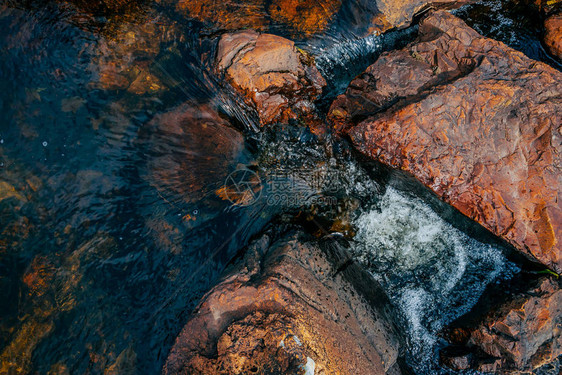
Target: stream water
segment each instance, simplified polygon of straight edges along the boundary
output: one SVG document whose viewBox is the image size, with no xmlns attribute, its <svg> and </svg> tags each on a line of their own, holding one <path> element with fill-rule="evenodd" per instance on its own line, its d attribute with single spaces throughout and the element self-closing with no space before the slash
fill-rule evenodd
<svg viewBox="0 0 562 375">
<path fill-rule="evenodd" d="M 255 121 L 236 97 L 216 83 L 201 59 L 209 54 L 216 29 L 179 14 L 174 4 L 165 1 L 128 3 L 117 8 L 93 6 L 98 2 L 8 1 L 0 4 L 0 287 L 0 373 L 79 374 L 158 374 L 172 343 L 203 294 L 212 286 L 228 261 L 272 220 L 303 221 L 301 217 L 313 217 L 319 235 L 337 231 L 351 239 L 351 250 L 383 285 L 394 303 L 401 309 L 409 334 L 407 361 L 417 374 L 432 374 L 438 371 L 435 356 L 440 328 L 470 310 L 487 286 L 512 277 L 520 268 L 506 258 L 506 251 L 500 244 L 481 242 L 442 217 L 442 213 L 414 191 L 400 189 L 354 159 L 346 144 L 326 144 L 302 128 L 286 126 L 255 133 Z M 362 18 L 343 7 L 333 25 L 321 34 L 304 37 L 288 26 L 272 24 L 270 31 L 296 39 L 299 46 L 318 56 L 318 65 L 330 82 L 326 103 L 382 52 L 407 42 L 415 28 L 364 38 Z M 513 4 L 497 0 L 455 11 L 480 32 L 503 41 L 537 59 L 556 65 L 543 51 L 535 19 Z M 230 174 L 242 166 L 259 175 L 265 189 L 252 205 L 234 205 L 217 192 Z M 199 119 L 210 116 L 214 107 L 235 126 L 228 131 L 203 126 L 180 130 L 172 120 L 152 120 L 181 105 Z"/>
</svg>

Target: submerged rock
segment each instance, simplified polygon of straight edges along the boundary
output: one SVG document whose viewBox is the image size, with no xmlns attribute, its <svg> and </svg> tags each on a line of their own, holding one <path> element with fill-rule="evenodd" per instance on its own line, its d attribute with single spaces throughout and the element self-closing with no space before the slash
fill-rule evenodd
<svg viewBox="0 0 562 375">
<path fill-rule="evenodd" d="M 330 21 L 332 20 L 342 4 L 342 0 L 273 0 L 268 9 L 273 21 L 286 24 L 290 26 L 295 30 L 303 33 L 306 35 L 322 31 L 326 29 Z"/>
<path fill-rule="evenodd" d="M 523 253 L 560 272 L 562 268 L 562 212 L 558 198 L 562 191 L 561 129 L 562 121 L 562 73 L 542 63 L 533 60 L 501 43 L 481 36 L 461 20 L 446 12 L 441 11 L 432 13 L 421 21 L 418 40 L 401 50 L 384 54 L 371 66 L 351 83 L 345 94 L 337 98 L 330 110 L 329 119 L 338 132 L 349 134 L 355 146 L 363 153 L 390 166 L 407 171 L 461 212 L 509 242 Z"/>
<path fill-rule="evenodd" d="M 246 28 L 263 29 L 266 25 L 266 17 L 264 4 L 264 0 L 228 0 L 224 1 L 204 0 L 181 0 L 177 3 L 176 7 L 179 12 L 189 17 L 197 20 L 201 22 L 208 22 L 222 29 L 229 30 L 234 30 Z"/>
<path fill-rule="evenodd" d="M 169 202 L 191 202 L 199 200 L 208 194 L 212 194 L 223 185 L 226 177 L 235 167 L 238 159 L 244 147 L 244 142 L 242 134 L 230 126 L 227 120 L 220 117 L 216 109 L 212 105 L 186 103 L 168 112 L 158 115 L 146 126 L 147 142 L 151 151 L 147 163 L 148 171 L 147 178 Z"/>
<path fill-rule="evenodd" d="M 223 2 L 207 0 L 180 0 L 177 5 L 178 11 L 199 21 L 209 23 L 221 29 L 233 31 L 239 29 L 250 28 L 258 30 L 265 30 L 269 25 L 269 20 L 277 24 L 288 26 L 290 30 L 300 34 L 308 35 L 325 30 L 341 6 L 341 0 L 330 0 L 326 1 L 314 0 L 274 0 L 270 2 L 262 0 L 230 0 Z"/>
<path fill-rule="evenodd" d="M 206 295 L 177 339 L 163 370 L 163 374 L 295 374 L 391 374 L 400 373 L 397 363 L 399 341 L 390 320 L 387 300 L 377 284 L 347 258 L 339 244 L 330 238 L 323 243 L 308 239 L 301 233 L 297 232 L 276 240 L 265 235 L 250 245 L 244 257 L 227 269 L 220 283 Z"/>
<path fill-rule="evenodd" d="M 545 20 L 545 34 L 544 41 L 549 50 L 551 54 L 557 57 L 562 60 L 562 13 L 560 14 L 551 16 Z"/>
<path fill-rule="evenodd" d="M 315 110 L 313 102 L 321 93 L 326 83 L 316 67 L 312 58 L 303 51 L 295 47 L 294 42 L 281 37 L 269 34 L 261 34 L 254 31 L 245 31 L 232 34 L 225 34 L 219 42 L 216 63 L 217 71 L 221 74 L 240 92 L 245 96 L 249 104 L 256 108 L 262 125 L 278 122 L 286 122 L 290 119 L 296 119 L 300 116 L 313 116 Z"/>
<path fill-rule="evenodd" d="M 168 51 L 176 51 L 177 43 L 183 41 L 183 35 L 171 21 L 161 17 L 146 19 L 142 24 L 126 22 L 118 23 L 112 33 L 108 32 L 100 39 L 96 45 L 90 69 L 97 75 L 97 80 L 91 83 L 96 87 L 106 90 L 125 90 L 136 95 L 153 94 L 161 93 L 167 89 L 166 85 L 159 78 L 162 74 L 156 61 L 162 46 L 166 46 Z"/>
<path fill-rule="evenodd" d="M 562 291 L 558 283 L 548 279 L 542 279 L 538 285 L 495 308 L 490 312 L 474 327 L 468 329 L 464 328 L 456 329 L 465 333 L 454 337 L 462 341 L 454 344 L 460 344 L 470 351 L 463 356 L 442 356 L 442 363 L 456 369 L 460 363 L 465 368 L 470 368 L 485 372 L 504 373 L 519 373 L 536 369 L 557 359 L 562 353 Z"/>
</svg>

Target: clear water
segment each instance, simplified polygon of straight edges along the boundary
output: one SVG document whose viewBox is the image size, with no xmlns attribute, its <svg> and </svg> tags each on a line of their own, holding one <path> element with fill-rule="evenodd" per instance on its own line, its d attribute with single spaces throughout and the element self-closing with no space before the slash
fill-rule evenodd
<svg viewBox="0 0 562 375">
<path fill-rule="evenodd" d="M 402 308 L 411 333 L 411 357 L 422 353 L 419 369 L 431 362 L 437 330 L 468 309 L 486 286 L 513 271 L 498 249 L 480 244 L 448 226 L 417 198 L 390 189 L 364 170 L 341 145 L 324 145 L 301 128 L 283 128 L 267 133 L 255 133 L 255 119 L 236 95 L 216 81 L 206 65 L 218 29 L 178 13 L 173 2 L 132 2 L 109 9 L 79 0 L 67 1 L 6 1 L 0 5 L 0 289 L 0 374 L 16 367 L 20 373 L 100 374 L 104 372 L 158 374 L 170 348 L 194 306 L 217 279 L 227 262 L 275 216 L 315 210 L 318 220 L 332 220 L 345 212 L 349 221 L 359 206 L 355 223 L 357 255 L 388 289 L 389 296 Z M 303 36 L 287 25 L 271 24 L 269 31 L 297 39 L 299 45 L 319 56 L 319 64 L 331 81 L 330 97 L 343 90 L 350 78 L 386 49 L 396 46 L 412 32 L 365 37 L 364 21 L 370 17 L 345 5 L 332 25 L 321 34 Z M 217 152 L 213 135 L 193 126 L 180 131 L 172 122 L 153 120 L 181 105 L 201 113 L 215 107 L 233 126 L 226 134 L 239 133 L 222 141 L 229 153 Z M 234 205 L 218 193 L 229 174 L 244 165 L 262 177 L 263 193 L 252 205 Z M 487 18 L 466 11 L 475 26 L 487 24 Z M 519 26 L 504 22 L 508 31 Z M 318 203 L 318 197 L 336 200 Z M 487 33 L 505 35 L 494 28 Z M 532 29 L 527 34 L 538 40 Z M 327 227 L 328 232 L 341 230 Z"/>
</svg>

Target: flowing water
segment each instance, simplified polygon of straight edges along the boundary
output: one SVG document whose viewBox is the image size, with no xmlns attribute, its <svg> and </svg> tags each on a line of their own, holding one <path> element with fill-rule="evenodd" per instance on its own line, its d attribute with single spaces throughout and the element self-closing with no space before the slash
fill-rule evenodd
<svg viewBox="0 0 562 375">
<path fill-rule="evenodd" d="M 488 284 L 497 283 L 510 278 L 520 270 L 512 263 L 508 262 L 501 248 L 470 237 L 441 218 L 422 199 L 389 187 L 376 206 L 361 213 L 354 223 L 358 230 L 355 240 L 356 244 L 354 250 L 360 262 L 367 267 L 389 293 L 390 298 L 404 315 L 409 343 L 411 362 L 417 373 L 434 373 L 438 371 L 433 351 L 439 340 L 438 334 L 446 325 L 470 310 L 476 303 Z"/>
<path fill-rule="evenodd" d="M 195 305 L 215 281 L 227 262 L 273 219 L 286 216 L 292 221 L 312 223 L 319 236 L 338 231 L 352 239 L 352 251 L 380 282 L 402 312 L 410 335 L 408 361 L 417 373 L 434 373 L 439 329 L 470 309 L 489 284 L 497 283 L 518 272 L 518 267 L 507 259 L 501 245 L 478 241 L 442 218 L 440 211 L 411 191 L 395 188 L 371 169 L 357 163 L 345 144 L 327 144 L 300 127 L 282 126 L 258 133 L 254 116 L 230 90 L 215 81 L 205 62 L 213 48 L 217 29 L 185 16 L 171 2 L 110 2 L 116 9 L 78 1 L 11 1 L 0 4 L 0 254 L 0 373 L 119 373 L 158 374 L 174 340 Z M 330 28 L 319 34 L 303 36 L 287 25 L 272 23 L 268 30 L 297 40 L 298 45 L 318 56 L 318 65 L 330 83 L 326 103 L 383 51 L 401 46 L 415 33 L 415 28 L 364 38 L 366 13 L 345 5 Z M 482 33 L 504 40 L 535 58 L 549 60 L 538 42 L 539 33 L 534 26 L 521 29 L 522 11 L 489 20 L 489 9 L 479 4 L 457 11 Z M 261 194 L 236 206 L 220 192 L 230 174 L 242 168 L 260 177 Z M 194 125 L 184 129 L 167 113 L 180 107 Z M 206 127 L 205 119 L 216 118 L 217 111 L 230 126 Z M 510 3 L 496 2 L 491 8 L 500 13 Z M 234 12 L 230 19 L 242 21 L 246 15 Z M 251 16 L 259 20 L 266 16 L 258 12 Z"/>
</svg>

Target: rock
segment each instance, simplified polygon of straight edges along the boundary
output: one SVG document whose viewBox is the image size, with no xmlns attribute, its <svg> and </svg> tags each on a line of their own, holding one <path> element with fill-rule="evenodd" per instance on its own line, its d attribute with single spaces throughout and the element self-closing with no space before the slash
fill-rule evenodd
<svg viewBox="0 0 562 375">
<path fill-rule="evenodd" d="M 80 9 L 84 11 L 98 15 L 107 15 L 125 11 L 137 7 L 137 1 L 133 0 L 71 0 L 70 3 L 72 3 Z"/>
<path fill-rule="evenodd" d="M 230 126 L 226 120 L 220 117 L 217 111 L 211 105 L 186 103 L 166 113 L 155 116 L 145 129 L 147 146 L 151 151 L 147 163 L 147 178 L 151 184 L 157 188 L 166 200 L 174 202 L 191 202 L 199 200 L 208 194 L 212 194 L 223 185 L 228 174 L 234 170 L 240 155 L 244 147 L 244 140 L 242 134 Z"/>
<path fill-rule="evenodd" d="M 8 345 L 5 346 L 0 353 L 0 374 L 27 374 L 31 373 L 32 367 L 32 358 L 33 352 L 41 340 L 48 336 L 54 329 L 54 325 L 51 319 L 36 315 L 27 319 L 15 333 Z"/>
<path fill-rule="evenodd" d="M 263 0 L 228 0 L 219 2 L 212 0 L 181 0 L 177 3 L 176 7 L 179 12 L 201 22 L 208 22 L 224 30 L 234 30 L 247 28 L 258 29 L 263 29 L 266 25 L 267 19 Z"/>
<path fill-rule="evenodd" d="M 210 0 L 180 0 L 176 6 L 179 12 L 198 21 L 208 23 L 223 30 L 233 31 L 243 29 L 266 30 L 270 25 L 270 20 L 275 24 L 281 25 L 294 34 L 307 36 L 325 30 L 338 11 L 341 5 L 341 0 L 330 0 L 326 1 L 314 0 L 275 0 L 271 1 L 257 0 L 228 0 L 224 2 L 218 2 Z"/>
<path fill-rule="evenodd" d="M 374 1 L 368 0 L 273 0 L 269 1 L 261 0 L 229 0 L 222 2 L 210 0 L 180 0 L 176 5 L 176 9 L 183 15 L 201 22 L 220 30 L 233 31 L 244 29 L 250 29 L 265 31 L 279 28 L 298 38 L 308 37 L 312 35 L 326 31 L 334 20 L 342 21 L 343 27 L 353 29 L 354 33 L 360 30 L 365 30 L 383 32 L 393 28 L 401 28 L 409 26 L 417 13 L 428 7 L 457 7 L 465 4 L 471 0 L 442 0 L 435 2 L 424 0 L 378 0 Z"/>
<path fill-rule="evenodd" d="M 405 27 L 410 24 L 415 14 L 419 12 L 434 2 L 426 0 L 402 0 L 398 1 L 394 0 L 376 0 L 375 2 L 378 9 L 382 14 L 380 18 L 384 19 L 389 28 L 394 27 Z M 434 3 L 442 5 L 448 3 L 456 4 L 458 6 L 468 2 L 467 0 L 462 1 L 448 0 L 437 2 Z M 380 31 L 385 31 L 384 29 Z"/>
<path fill-rule="evenodd" d="M 562 9 L 562 0 L 535 0 L 533 5 L 536 5 L 540 11 L 541 15 L 546 16 L 548 16 L 559 13 Z"/>
<path fill-rule="evenodd" d="M 8 182 L 0 180 L 0 202 L 6 199 L 13 198 L 23 202 L 27 201 L 25 197 L 17 191 L 15 187 L 9 184 Z"/>
<path fill-rule="evenodd" d="M 97 80 L 92 82 L 93 86 L 106 90 L 126 90 L 133 94 L 139 95 L 160 93 L 168 88 L 161 81 L 155 72 L 161 72 L 161 68 L 157 60 L 163 44 L 167 46 L 165 54 L 175 51 L 175 47 L 183 40 L 183 35 L 180 31 L 172 22 L 165 18 L 155 17 L 140 23 L 121 22 L 116 24 L 111 32 L 107 31 L 99 40 L 95 48 L 90 70 L 97 75 Z"/>
<path fill-rule="evenodd" d="M 225 34 L 219 42 L 216 63 L 217 72 L 226 78 L 238 91 L 244 95 L 249 104 L 256 108 L 262 126 L 278 122 L 286 122 L 290 119 L 296 119 L 301 116 L 313 116 L 315 111 L 313 101 L 317 99 L 326 83 L 316 67 L 312 58 L 296 47 L 292 41 L 281 37 L 269 34 L 261 34 L 254 31 L 244 31 L 232 34 Z"/>
<path fill-rule="evenodd" d="M 510 243 L 524 254 L 539 261 L 558 272 L 562 270 L 561 244 L 562 234 L 562 212 L 558 198 L 562 191 L 562 162 L 560 158 L 562 139 L 562 73 L 542 63 L 534 61 L 498 42 L 481 36 L 459 19 L 446 12 L 439 11 L 432 13 L 421 21 L 418 40 L 401 50 L 384 54 L 349 86 L 348 90 L 333 103 L 328 118 L 337 131 L 348 134 L 356 147 L 363 153 L 390 166 L 410 173 L 459 211 Z"/>
<path fill-rule="evenodd" d="M 466 370 L 471 368 L 471 364 L 473 360 L 473 356 L 471 352 L 465 353 L 449 353 L 443 350 L 439 353 L 440 355 L 440 362 L 442 365 L 452 369 L 456 371 L 462 370 Z"/>
<path fill-rule="evenodd" d="M 446 8 L 446 9 L 457 8 L 470 2 L 473 0 L 441 0 L 436 2 L 425 0 L 351 0 L 343 2 L 341 14 L 344 15 L 337 20 L 342 22 L 345 28 L 352 31 L 356 35 L 365 36 L 375 33 L 382 33 L 394 28 L 400 29 L 410 26 L 415 17 L 423 12 L 427 9 Z"/>
<path fill-rule="evenodd" d="M 320 243 L 296 231 L 276 240 L 266 234 L 252 243 L 244 256 L 226 270 L 221 282 L 207 293 L 178 337 L 163 369 L 163 374 L 293 374 L 371 374 L 400 373 L 396 360 L 398 356 L 399 341 L 389 318 L 390 308 L 384 295 L 376 283 L 346 256 L 342 248 L 332 240 Z"/>
<path fill-rule="evenodd" d="M 273 21 L 286 24 L 296 31 L 303 34 L 308 35 L 324 31 L 337 12 L 340 8 L 342 1 L 338 0 L 273 0 L 268 9 Z"/>
<path fill-rule="evenodd" d="M 544 24 L 545 32 L 544 41 L 547 47 L 551 54 L 557 57 L 562 60 L 562 14 L 554 15 L 546 19 Z"/>
<path fill-rule="evenodd" d="M 556 281 L 546 278 L 540 281 L 539 285 L 491 310 L 476 326 L 472 327 L 465 346 L 480 355 L 475 356 L 470 368 L 481 371 L 500 373 L 521 373 L 521 371 L 531 371 L 556 360 L 558 356 L 562 355 L 562 291 Z"/>
<path fill-rule="evenodd" d="M 104 370 L 104 375 L 134 374 L 137 371 L 135 371 L 137 359 L 137 356 L 132 347 L 128 347 L 122 351 L 116 359 L 114 363 Z"/>
</svg>

